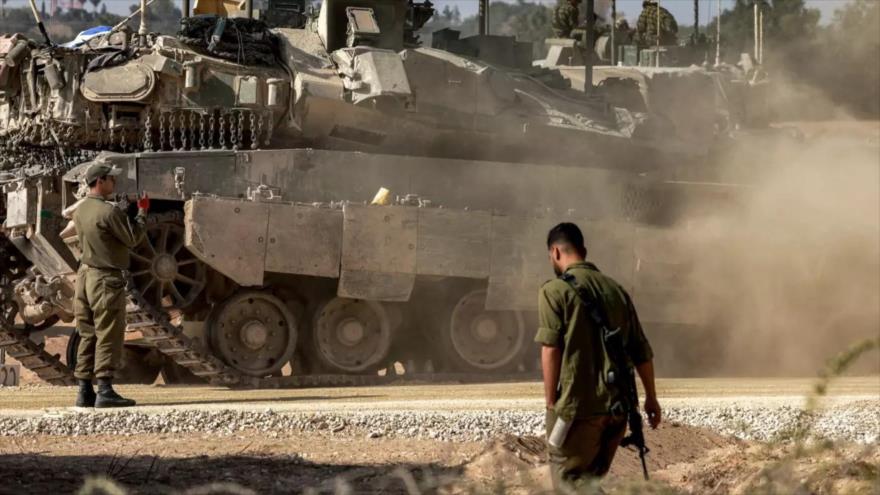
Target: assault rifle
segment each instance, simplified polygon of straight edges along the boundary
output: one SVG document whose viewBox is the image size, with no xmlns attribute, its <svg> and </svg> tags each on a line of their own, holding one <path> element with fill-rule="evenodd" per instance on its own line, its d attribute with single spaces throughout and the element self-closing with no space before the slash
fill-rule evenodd
<svg viewBox="0 0 880 495">
<path fill-rule="evenodd" d="M 650 450 L 647 448 L 643 432 L 643 419 L 636 406 L 630 410 L 628 417 L 628 423 L 630 434 L 623 439 L 620 445 L 623 447 L 634 446 L 638 451 L 643 470 L 644 479 L 648 481 L 649 477 L 646 461 L 646 455 Z"/>
</svg>

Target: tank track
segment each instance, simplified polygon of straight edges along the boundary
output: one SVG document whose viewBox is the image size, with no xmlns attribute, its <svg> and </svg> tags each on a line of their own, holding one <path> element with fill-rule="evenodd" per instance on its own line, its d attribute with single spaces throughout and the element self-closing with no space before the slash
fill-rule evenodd
<svg viewBox="0 0 880 495">
<path fill-rule="evenodd" d="M 142 333 L 143 339 L 180 366 L 213 385 L 226 386 L 234 386 L 240 384 L 245 377 L 213 356 L 210 352 L 185 335 L 180 327 L 173 324 L 167 313 L 151 305 L 134 286 L 133 280 L 129 277 L 127 285 L 128 304 L 126 310 L 127 331 L 136 331 Z"/>
<path fill-rule="evenodd" d="M 77 383 L 72 371 L 60 361 L 60 356 L 47 353 L 43 345 L 33 342 L 29 337 L 29 333 L 14 326 L 16 311 L 9 295 L 17 278 L 23 275 L 27 265 L 5 237 L 0 236 L 0 350 L 4 350 L 6 354 L 20 362 L 23 367 L 35 373 L 40 379 L 53 385 L 72 385 Z"/>
<path fill-rule="evenodd" d="M 400 383 L 429 382 L 478 382 L 534 379 L 539 375 L 533 372 L 520 372 L 504 374 L 464 373 L 408 373 L 404 375 L 341 375 L 333 374 L 267 377 L 261 378 L 244 375 L 219 360 L 197 342 L 185 335 L 180 327 L 174 325 L 167 313 L 153 306 L 134 288 L 133 283 L 129 279 L 127 290 L 128 301 L 126 311 L 127 330 L 140 332 L 145 340 L 177 364 L 212 385 L 233 388 L 297 388 L 351 386 L 370 386 Z M 76 381 L 72 370 L 62 363 L 59 355 L 52 355 L 45 351 L 42 344 L 35 343 L 29 339 L 27 333 L 12 326 L 4 318 L 0 318 L 0 347 L 45 382 L 59 386 L 75 385 Z"/>
<path fill-rule="evenodd" d="M 0 349 L 5 350 L 7 355 L 12 357 L 19 361 L 23 367 L 35 373 L 41 379 L 53 385 L 63 386 L 76 384 L 76 380 L 71 370 L 61 362 L 59 355 L 52 355 L 45 351 L 42 344 L 37 344 L 30 340 L 27 333 L 15 328 L 3 318 L 0 318 Z"/>
<path fill-rule="evenodd" d="M 160 352 L 182 367 L 213 385 L 234 388 L 296 388 L 350 386 L 370 386 L 400 383 L 429 382 L 487 382 L 536 379 L 540 376 L 535 372 L 518 372 L 505 374 L 467 373 L 408 373 L 404 375 L 346 375 L 332 374 L 265 377 L 261 378 L 245 375 L 230 367 L 215 357 L 198 343 L 184 334 L 181 328 L 173 324 L 167 313 L 151 305 L 134 287 L 133 283 L 129 278 L 128 289 L 127 323 L 129 331 L 139 331 L 145 340 L 154 346 Z"/>
</svg>

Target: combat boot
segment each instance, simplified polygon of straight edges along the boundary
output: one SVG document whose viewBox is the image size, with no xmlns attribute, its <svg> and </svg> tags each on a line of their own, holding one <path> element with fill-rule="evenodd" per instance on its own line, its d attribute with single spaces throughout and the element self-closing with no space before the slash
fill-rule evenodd
<svg viewBox="0 0 880 495">
<path fill-rule="evenodd" d="M 94 408 L 105 408 L 128 407 L 134 406 L 137 403 L 133 400 L 124 398 L 115 391 L 112 386 L 112 379 L 108 378 L 98 378 L 98 388 L 97 397 L 94 404 Z"/>
<path fill-rule="evenodd" d="M 86 380 L 78 379 L 79 389 L 75 405 L 77 407 L 95 407 L 96 399 L 96 394 L 91 380 Z"/>
</svg>

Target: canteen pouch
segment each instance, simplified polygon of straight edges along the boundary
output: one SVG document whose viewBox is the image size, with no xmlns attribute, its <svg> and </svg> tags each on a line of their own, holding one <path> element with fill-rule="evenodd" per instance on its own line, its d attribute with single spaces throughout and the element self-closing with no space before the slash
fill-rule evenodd
<svg viewBox="0 0 880 495">
<path fill-rule="evenodd" d="M 558 449 L 562 447 L 572 425 L 572 421 L 567 421 L 561 417 L 557 417 L 548 439 L 548 444 L 553 447 Z"/>
</svg>

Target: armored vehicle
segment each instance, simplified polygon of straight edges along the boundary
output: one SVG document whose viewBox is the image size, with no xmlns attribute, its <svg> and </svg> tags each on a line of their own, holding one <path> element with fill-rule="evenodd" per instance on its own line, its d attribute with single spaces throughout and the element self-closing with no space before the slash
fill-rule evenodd
<svg viewBox="0 0 880 495">
<path fill-rule="evenodd" d="M 6 38 L 6 85 L 0 98 L 0 129 L 11 152 L 43 147 L 65 154 L 61 160 L 9 167 L 2 179 L 5 199 L 0 210 L 3 221 L 2 347 L 50 383 L 69 383 L 70 369 L 28 338 L 39 329 L 71 318 L 71 288 L 79 254 L 69 216 L 85 193 L 81 179 L 86 163 L 70 168 L 71 152 L 105 150 L 98 158 L 124 168 L 118 187 L 123 196 L 146 191 L 155 200 L 146 241 L 132 252 L 125 374 L 132 380 L 151 382 L 161 370 L 167 382 L 198 379 L 231 386 L 359 382 L 398 361 L 407 372 L 492 374 L 533 370 L 535 359 L 530 341 L 536 287 L 549 276 L 542 239 L 549 227 L 565 218 L 578 222 L 592 234 L 591 256 L 632 290 L 647 324 L 664 324 L 674 331 L 702 322 L 698 295 L 676 289 L 675 281 L 688 277 L 694 258 L 677 230 L 675 203 L 659 201 L 680 186 L 668 181 L 696 150 L 654 126 L 649 114 L 630 111 L 561 87 L 551 88 L 542 74 L 498 66 L 440 49 L 418 47 L 414 30 L 425 21 L 430 5 L 394 0 L 324 0 L 319 14 L 301 26 L 269 28 L 248 18 L 197 17 L 184 21 L 180 36 L 133 35 L 120 28 L 77 48 L 42 47 L 19 37 Z M 467 42 L 475 47 L 516 42 L 488 37 Z M 704 193 L 722 196 L 727 192 L 712 185 Z M 686 350 L 674 362 L 687 370 Z"/>
<path fill-rule="evenodd" d="M 546 38 L 547 56 L 534 62 L 535 66 L 558 70 L 573 88 L 599 94 L 614 106 L 651 114 L 666 131 L 680 141 L 700 150 L 704 161 L 700 171 L 702 180 L 719 180 L 712 176 L 720 167 L 712 167 L 727 149 L 734 148 L 740 153 L 744 148 L 757 147 L 755 141 L 765 138 L 776 139 L 781 133 L 769 127 L 770 113 L 767 91 L 770 82 L 763 60 L 762 26 L 756 9 L 755 26 L 757 30 L 754 54 L 742 53 L 736 65 L 723 62 L 715 42 L 697 29 L 679 44 L 645 45 L 644 36 L 630 29 L 624 20 L 606 28 L 596 37 L 592 50 L 584 50 L 586 40 L 578 38 Z M 797 137 L 798 133 L 792 129 L 784 129 L 783 134 Z M 750 180 L 746 173 L 739 181 Z M 698 2 L 694 1 L 695 13 L 698 13 Z M 698 16 L 694 24 L 699 27 Z"/>
</svg>

